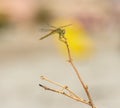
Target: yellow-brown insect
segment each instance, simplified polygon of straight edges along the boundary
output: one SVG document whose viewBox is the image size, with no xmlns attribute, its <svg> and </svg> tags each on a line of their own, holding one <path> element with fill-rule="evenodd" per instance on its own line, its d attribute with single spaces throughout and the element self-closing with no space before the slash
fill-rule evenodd
<svg viewBox="0 0 120 108">
<path fill-rule="evenodd" d="M 59 40 L 65 39 L 65 29 L 63 29 L 64 27 L 71 26 L 71 24 L 63 26 L 61 26 L 57 28 L 53 26 L 49 26 L 53 28 L 55 28 L 51 30 L 51 32 L 44 36 L 39 39 L 41 40 L 53 34 L 57 33 L 59 36 Z"/>
</svg>

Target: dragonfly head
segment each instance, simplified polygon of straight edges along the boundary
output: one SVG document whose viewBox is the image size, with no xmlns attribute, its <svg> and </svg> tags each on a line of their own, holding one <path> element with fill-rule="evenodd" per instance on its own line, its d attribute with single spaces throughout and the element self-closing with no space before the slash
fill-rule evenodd
<svg viewBox="0 0 120 108">
<path fill-rule="evenodd" d="M 65 34 L 65 29 L 58 28 L 56 31 L 60 36 L 64 36 Z"/>
<path fill-rule="evenodd" d="M 63 36 L 65 35 L 65 29 L 59 29 L 59 34 Z"/>
</svg>

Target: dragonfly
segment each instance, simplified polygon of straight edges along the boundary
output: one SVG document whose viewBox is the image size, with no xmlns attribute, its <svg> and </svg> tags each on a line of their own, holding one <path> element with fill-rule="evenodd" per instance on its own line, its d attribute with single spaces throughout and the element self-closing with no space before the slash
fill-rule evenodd
<svg viewBox="0 0 120 108">
<path fill-rule="evenodd" d="M 52 31 L 39 39 L 40 40 L 44 39 L 52 35 L 53 34 L 58 34 L 59 36 L 59 40 L 63 41 L 63 38 L 65 40 L 66 39 L 65 36 L 65 29 L 64 28 L 72 25 L 73 24 L 70 24 L 66 25 L 58 27 L 53 26 L 49 25 L 52 29 L 49 29 Z"/>
</svg>

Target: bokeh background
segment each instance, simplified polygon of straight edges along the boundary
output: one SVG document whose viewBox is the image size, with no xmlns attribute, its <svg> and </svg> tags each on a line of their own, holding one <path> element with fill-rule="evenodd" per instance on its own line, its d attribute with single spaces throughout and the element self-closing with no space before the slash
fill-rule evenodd
<svg viewBox="0 0 120 108">
<path fill-rule="evenodd" d="M 120 40 L 120 0 L 0 0 L 0 108 L 56 108 L 67 107 L 71 108 L 78 107 L 86 108 L 90 107 L 80 103 L 60 95 L 47 91 L 46 91 L 39 87 L 39 83 L 49 85 L 49 84 L 45 82 L 40 80 L 40 76 L 44 75 L 55 81 L 59 82 L 65 85 L 67 85 L 78 94 L 83 97 L 86 97 L 84 92 L 74 72 L 71 67 L 67 62 L 67 54 L 64 48 L 63 49 L 63 44 L 58 41 L 58 36 L 52 36 L 42 41 L 38 39 L 50 31 L 44 30 L 49 27 L 44 25 L 49 24 L 58 26 L 63 25 L 70 23 L 72 26 L 66 28 L 66 36 L 68 36 L 69 41 L 71 50 L 75 63 L 81 74 L 84 80 L 89 86 L 90 91 L 97 107 L 100 108 L 111 108 L 120 107 Z"/>
</svg>

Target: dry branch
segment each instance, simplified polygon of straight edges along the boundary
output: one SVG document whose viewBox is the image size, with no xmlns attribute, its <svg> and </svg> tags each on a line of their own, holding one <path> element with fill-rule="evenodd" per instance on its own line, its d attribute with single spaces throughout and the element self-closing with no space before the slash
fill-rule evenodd
<svg viewBox="0 0 120 108">
<path fill-rule="evenodd" d="M 50 83 L 51 83 L 62 88 L 61 90 L 57 90 L 52 88 L 50 88 L 41 84 L 39 84 L 39 86 L 45 89 L 46 90 L 47 90 L 61 94 L 66 96 L 77 101 L 81 102 L 90 106 L 93 108 L 96 108 L 93 102 L 92 98 L 88 89 L 87 83 L 86 85 L 82 78 L 78 70 L 74 64 L 72 58 L 68 42 L 64 35 L 64 31 L 63 30 L 65 29 L 58 28 L 53 31 L 59 34 L 59 40 L 65 44 L 67 49 L 68 55 L 68 61 L 72 67 L 83 88 L 88 98 L 88 100 L 86 100 L 82 98 L 77 95 L 71 90 L 67 87 L 69 86 L 63 86 L 63 85 L 59 83 L 48 79 L 47 77 L 41 76 L 41 79 L 49 82 Z M 45 36 L 40 39 L 46 38 L 46 36 Z M 47 37 L 49 35 L 48 33 Z"/>
</svg>

